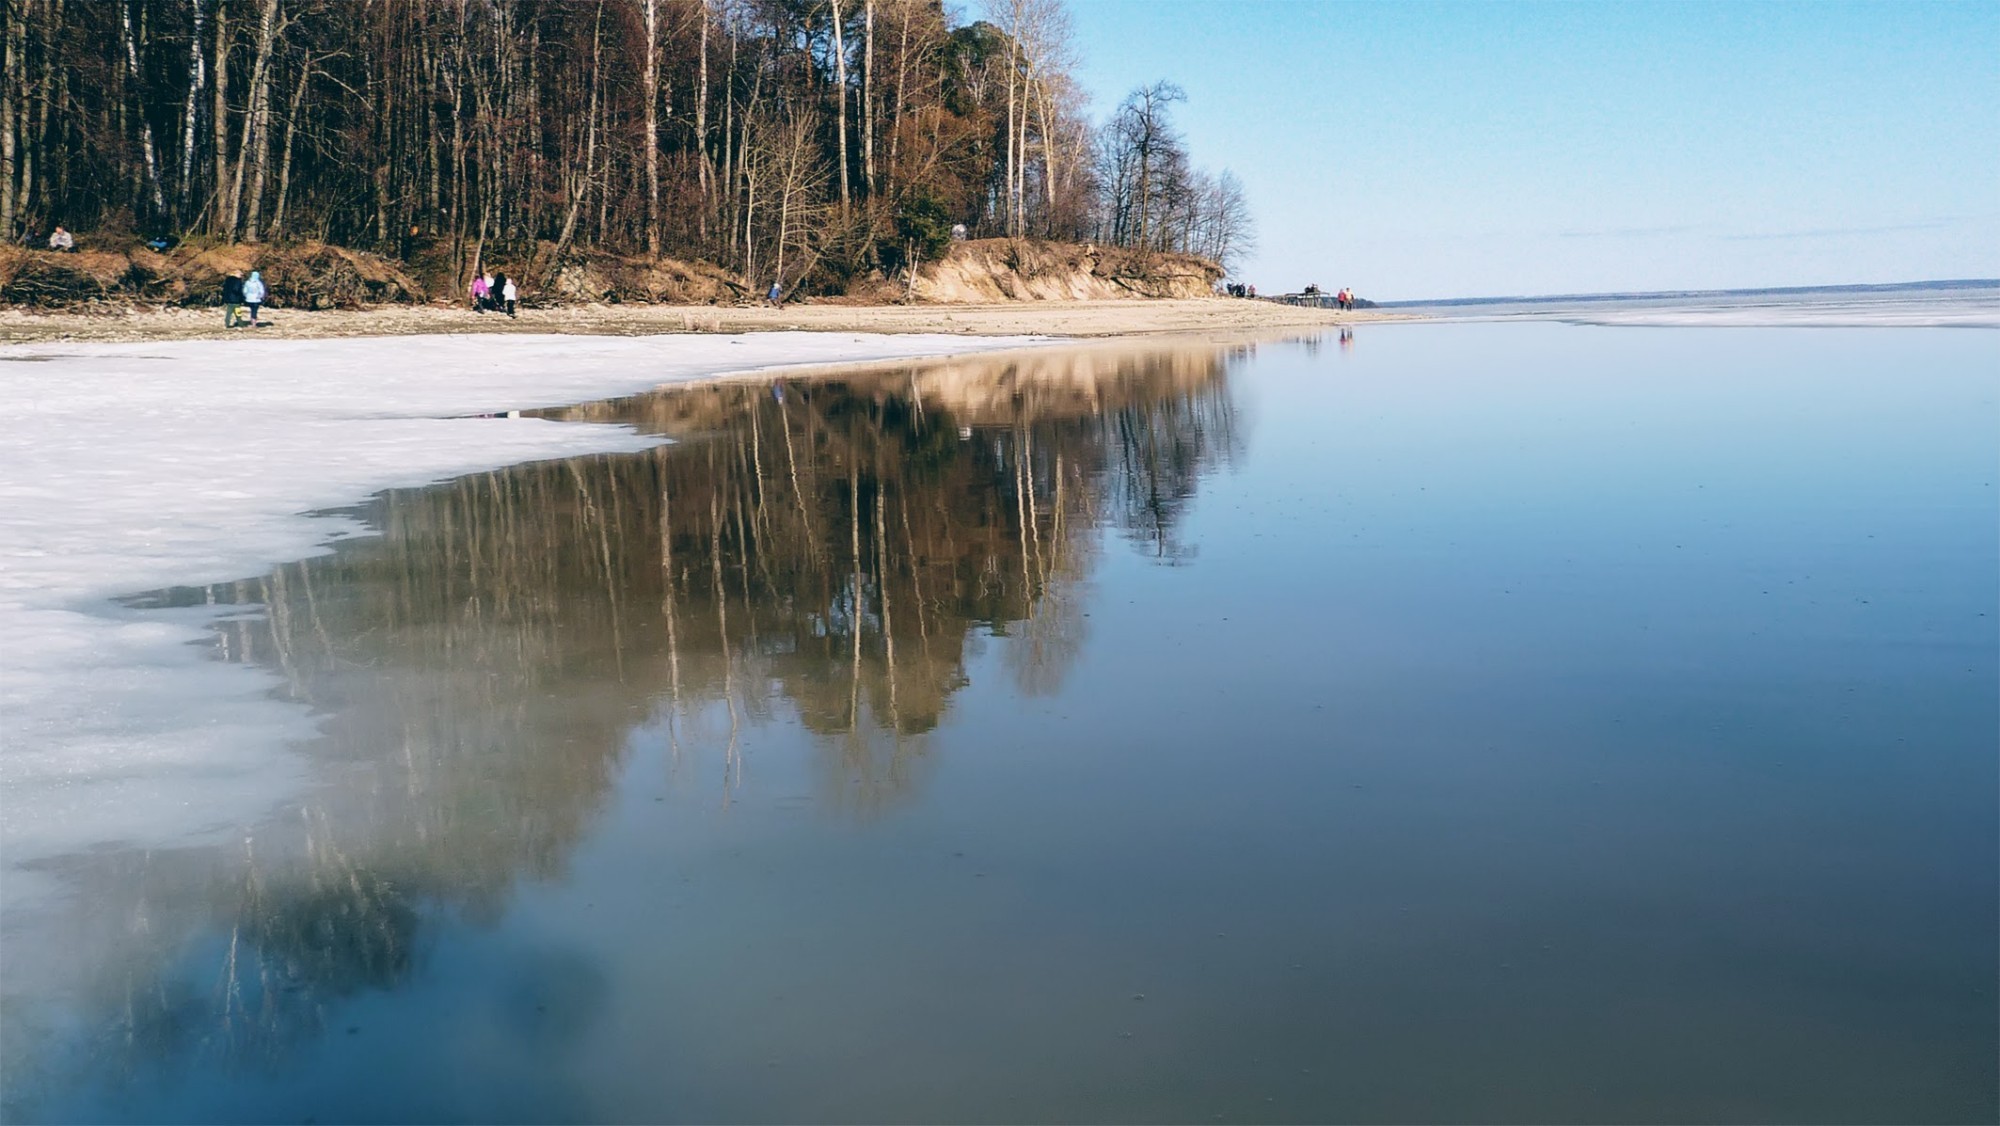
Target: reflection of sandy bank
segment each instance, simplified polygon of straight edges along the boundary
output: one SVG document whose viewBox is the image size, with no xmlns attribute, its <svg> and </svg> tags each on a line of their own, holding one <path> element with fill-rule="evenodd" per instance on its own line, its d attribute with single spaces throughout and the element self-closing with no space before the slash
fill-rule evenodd
<svg viewBox="0 0 2000 1126">
<path fill-rule="evenodd" d="M 1255 353 L 1255 337 L 1239 341 L 1163 338 L 1090 342 L 909 362 L 886 368 L 879 364 L 816 365 L 795 373 L 769 370 L 673 388 L 672 393 L 585 404 L 541 413 L 567 421 L 636 422 L 647 430 L 674 435 L 721 429 L 742 415 L 748 383 L 761 387 L 772 382 L 838 383 L 842 393 L 876 401 L 906 400 L 922 411 L 950 413 L 958 424 L 979 426 L 1086 417 L 1200 388 L 1217 378 L 1220 360 Z"/>
</svg>

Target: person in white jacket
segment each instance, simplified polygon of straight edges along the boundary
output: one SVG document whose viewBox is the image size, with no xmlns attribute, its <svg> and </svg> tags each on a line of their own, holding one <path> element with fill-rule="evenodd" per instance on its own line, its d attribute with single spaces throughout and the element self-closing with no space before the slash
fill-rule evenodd
<svg viewBox="0 0 2000 1126">
<path fill-rule="evenodd" d="M 507 315 L 512 319 L 516 317 L 517 311 L 518 290 L 514 278 L 502 276 L 501 298 Z"/>
<path fill-rule="evenodd" d="M 249 311 L 251 327 L 262 327 L 259 318 L 259 310 L 267 294 L 267 289 L 259 271 L 253 269 L 243 284 L 243 300 Z"/>
</svg>

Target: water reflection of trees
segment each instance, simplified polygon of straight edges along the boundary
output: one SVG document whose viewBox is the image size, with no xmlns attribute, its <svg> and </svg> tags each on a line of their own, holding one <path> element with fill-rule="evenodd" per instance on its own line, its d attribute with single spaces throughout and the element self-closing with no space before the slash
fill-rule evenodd
<svg viewBox="0 0 2000 1126">
<path fill-rule="evenodd" d="M 1055 353 L 809 380 L 717 383 L 554 413 L 563 418 L 627 421 L 677 439 L 647 454 L 537 463 L 383 495 L 370 508 L 382 535 L 254 579 L 182 597 L 266 606 L 218 626 L 220 655 L 276 670 L 289 694 L 322 714 L 314 790 L 293 814 L 256 829 L 239 855 L 87 861 L 76 874 L 113 902 L 180 918 L 162 929 L 208 934 L 195 970 L 150 987 L 129 973 L 103 1004 L 119 1016 L 131 1062 L 193 1051 L 262 1059 L 320 1019 L 327 998 L 399 981 L 417 957 L 418 917 L 441 905 L 476 918 L 498 914 L 515 879 L 556 875 L 604 798 L 634 728 L 660 728 L 676 755 L 720 766 L 725 801 L 742 779 L 741 730 L 789 713 L 827 749 L 819 764 L 826 803 L 866 813 L 907 794 L 931 759 L 926 746 L 989 636 L 1022 692 L 1056 691 L 1084 643 L 1086 581 L 1107 528 L 1169 561 L 1188 557 L 1177 530 L 1200 475 L 1236 450 L 1224 352 Z"/>
</svg>

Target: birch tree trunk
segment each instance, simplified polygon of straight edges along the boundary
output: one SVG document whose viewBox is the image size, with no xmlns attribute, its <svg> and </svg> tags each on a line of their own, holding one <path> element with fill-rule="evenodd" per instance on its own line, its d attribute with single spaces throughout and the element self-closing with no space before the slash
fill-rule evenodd
<svg viewBox="0 0 2000 1126">
<path fill-rule="evenodd" d="M 1010 237 L 1017 237 L 1019 233 L 1014 224 L 1015 209 L 1014 205 L 1015 179 L 1018 157 L 1015 144 L 1016 138 L 1018 55 L 1018 41 L 1010 31 L 1006 69 L 1006 92 L 1005 153 L 1003 207 L 1005 233 Z"/>
<path fill-rule="evenodd" d="M 872 200 L 877 192 L 875 160 L 875 129 L 876 111 L 873 76 L 874 72 L 875 8 L 877 0 L 864 0 L 864 32 L 862 113 L 863 117 L 863 164 L 864 186 L 867 197 Z"/>
<path fill-rule="evenodd" d="M 234 238 L 242 211 L 246 174 L 251 160 L 263 105 L 268 93 L 268 70 L 279 0 L 264 0 L 251 76 L 250 96 L 241 131 L 234 178 L 225 214 L 225 235 Z"/>
<path fill-rule="evenodd" d="M 892 197 L 895 192 L 895 178 L 900 139 L 907 102 L 910 24 L 912 16 L 910 0 L 902 0 L 897 61 L 897 81 L 893 114 L 891 118 L 887 175 L 887 190 Z"/>
<path fill-rule="evenodd" d="M 843 35 L 843 14 L 840 0 L 831 0 L 836 77 L 835 92 L 837 103 L 837 159 L 839 171 L 839 188 L 841 208 L 844 216 L 848 211 L 850 206 L 850 194 L 848 160 L 847 81 L 847 69 Z"/>
<path fill-rule="evenodd" d="M 708 125 L 709 77 L 709 39 L 710 17 L 707 0 L 699 0 L 699 55 L 696 106 L 696 142 L 699 159 L 697 165 L 699 188 L 702 205 L 698 219 L 698 238 L 705 253 L 708 246 L 710 211 L 714 205 Z"/>
<path fill-rule="evenodd" d="M 138 120 L 146 182 L 149 186 L 155 217 L 165 212 L 165 201 L 160 179 L 154 136 L 150 120 L 146 114 L 144 96 L 145 82 L 139 59 L 137 40 L 132 23 L 131 10 L 125 0 L 119 0 L 122 30 L 128 78 L 131 88 L 130 100 Z"/>
<path fill-rule="evenodd" d="M 206 85 L 205 59 L 202 50 L 202 35 L 205 18 L 204 0 L 191 0 L 192 30 L 189 42 L 189 83 L 183 111 L 182 145 L 178 186 L 178 201 L 184 222 L 190 218 L 193 205 L 193 162 L 195 150 L 199 99 Z"/>
<path fill-rule="evenodd" d="M 647 200 L 646 235 L 649 256 L 658 257 L 661 251 L 660 226 L 659 151 L 657 112 L 658 90 L 658 0 L 643 0 L 644 26 L 646 38 L 642 87 L 646 102 L 644 117 L 646 137 L 644 146 L 648 196 Z"/>
<path fill-rule="evenodd" d="M 271 50 L 275 37 L 274 23 L 279 0 L 267 0 L 264 21 L 260 29 L 259 58 L 253 73 L 252 108 L 248 126 L 254 127 L 254 144 L 246 131 L 246 146 L 251 164 L 251 183 L 249 188 L 245 221 L 245 241 L 252 243 L 259 242 L 263 197 L 270 152 L 270 106 Z"/>
</svg>

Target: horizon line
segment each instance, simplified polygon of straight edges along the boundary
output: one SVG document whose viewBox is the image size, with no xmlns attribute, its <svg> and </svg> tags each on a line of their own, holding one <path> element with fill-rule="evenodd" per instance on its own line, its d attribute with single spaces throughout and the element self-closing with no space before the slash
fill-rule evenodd
<svg viewBox="0 0 2000 1126">
<path fill-rule="evenodd" d="M 1843 283 L 1795 286 L 1775 286 L 1695 290 L 1609 291 L 1532 295 L 1507 295 L 1397 300 L 1372 302 L 1378 308 L 1429 305 L 1517 303 L 1626 299 L 1777 295 L 1825 292 L 1864 292 L 1924 288 L 2000 288 L 2000 278 L 1959 278 L 1877 283 Z"/>
</svg>

